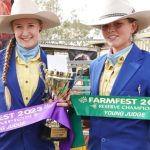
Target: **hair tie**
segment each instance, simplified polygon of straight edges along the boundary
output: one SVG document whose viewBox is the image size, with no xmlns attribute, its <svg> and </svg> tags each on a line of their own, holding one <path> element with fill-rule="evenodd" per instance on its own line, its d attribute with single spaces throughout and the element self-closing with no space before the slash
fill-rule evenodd
<svg viewBox="0 0 150 150">
<path fill-rule="evenodd" d="M 7 82 L 4 82 L 4 86 L 7 86 Z"/>
</svg>

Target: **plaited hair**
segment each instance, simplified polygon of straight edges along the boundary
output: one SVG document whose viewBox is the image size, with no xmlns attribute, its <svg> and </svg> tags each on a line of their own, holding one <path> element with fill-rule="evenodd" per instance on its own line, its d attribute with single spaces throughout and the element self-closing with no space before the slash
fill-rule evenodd
<svg viewBox="0 0 150 150">
<path fill-rule="evenodd" d="M 7 108 L 10 109 L 11 105 L 11 96 L 9 90 L 7 86 L 7 75 L 9 68 L 9 64 L 11 56 L 13 49 L 14 48 L 16 43 L 16 39 L 14 38 L 12 38 L 9 43 L 6 49 L 5 57 L 4 59 L 4 63 L 2 75 L 2 81 L 5 88 L 5 99 Z"/>
</svg>

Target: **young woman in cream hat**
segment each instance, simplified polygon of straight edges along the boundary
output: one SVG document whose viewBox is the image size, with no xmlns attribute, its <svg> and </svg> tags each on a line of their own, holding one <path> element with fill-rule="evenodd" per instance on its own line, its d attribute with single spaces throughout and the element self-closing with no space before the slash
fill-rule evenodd
<svg viewBox="0 0 150 150">
<path fill-rule="evenodd" d="M 146 11 L 136 12 L 130 5 L 127 0 L 103 0 L 101 5 L 99 9 L 100 10 L 98 19 L 90 23 L 84 23 L 84 24 L 92 26 L 99 28 L 102 32 L 104 38 L 110 47 L 109 53 L 94 60 L 91 64 L 90 69 L 91 91 L 91 95 L 114 96 L 136 96 L 150 97 L 150 71 L 149 67 L 150 63 L 150 56 L 149 52 L 144 51 L 137 47 L 133 40 L 133 37 L 136 32 L 149 26 L 150 24 L 150 11 Z M 90 117 L 90 126 L 89 137 L 88 150 L 150 150 L 149 143 L 150 145 L 150 134 L 149 130 L 150 126 L 150 120 L 126 119 L 113 118 L 101 117 Z"/>
<path fill-rule="evenodd" d="M 35 3 L 30 0 L 15 0 L 11 11 L 11 15 L 0 16 L 0 32 L 9 33 L 14 33 L 14 38 L 10 42 L 7 48 L 0 52 L 0 102 L 0 113 L 4 112 L 8 110 L 13 110 L 40 104 L 42 103 L 42 96 L 44 92 L 45 86 L 40 76 L 39 71 L 39 66 L 40 62 L 47 63 L 46 55 L 39 45 L 38 41 L 40 36 L 40 32 L 45 29 L 51 28 L 59 25 L 60 24 L 59 20 L 57 16 L 51 12 L 47 11 L 40 11 Z M 41 127 L 44 122 L 42 121 L 25 127 L 14 130 L 8 132 L 0 133 L 0 150 L 54 150 L 54 146 L 52 142 L 43 140 L 42 141 L 40 133 L 41 131 Z"/>
</svg>

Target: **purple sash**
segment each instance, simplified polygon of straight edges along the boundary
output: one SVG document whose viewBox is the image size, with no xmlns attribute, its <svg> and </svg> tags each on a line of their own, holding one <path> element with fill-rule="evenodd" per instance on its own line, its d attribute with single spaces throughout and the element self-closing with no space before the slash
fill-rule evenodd
<svg viewBox="0 0 150 150">
<path fill-rule="evenodd" d="M 68 139 L 62 142 L 60 142 L 60 150 L 70 150 L 71 145 L 73 140 L 73 134 L 69 120 L 67 114 L 66 109 L 63 107 L 58 107 L 56 106 L 57 102 L 51 102 L 53 103 L 48 103 L 34 106 L 16 110 L 11 111 L 2 113 L 0 113 L 0 133 L 12 130 L 26 126 L 40 121 L 49 118 L 55 120 L 63 125 L 69 129 L 69 134 Z"/>
</svg>

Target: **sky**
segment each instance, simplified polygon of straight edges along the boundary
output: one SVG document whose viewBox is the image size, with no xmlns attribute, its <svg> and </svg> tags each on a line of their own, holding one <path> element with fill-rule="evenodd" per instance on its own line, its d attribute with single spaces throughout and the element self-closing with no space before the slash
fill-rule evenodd
<svg viewBox="0 0 150 150">
<path fill-rule="evenodd" d="M 94 9 L 99 7 L 102 3 L 102 0 L 59 0 L 59 2 L 61 5 L 62 11 L 63 9 L 63 15 L 62 13 L 63 18 L 68 19 L 70 16 L 70 12 L 75 9 L 77 11 L 78 15 L 81 19 L 86 17 L 89 18 L 91 18 L 89 17 L 95 15 L 94 12 L 95 12 Z M 150 0 L 129 0 L 131 3 L 133 7 L 134 5 L 135 10 L 150 10 Z M 90 8 L 94 8 L 93 10 Z"/>
</svg>

